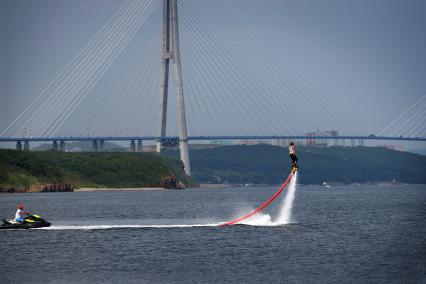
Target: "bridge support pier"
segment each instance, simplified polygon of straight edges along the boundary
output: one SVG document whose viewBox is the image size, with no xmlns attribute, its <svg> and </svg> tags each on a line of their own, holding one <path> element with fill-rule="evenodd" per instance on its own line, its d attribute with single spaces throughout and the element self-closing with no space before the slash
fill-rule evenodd
<svg viewBox="0 0 426 284">
<path fill-rule="evenodd" d="M 52 150 L 54 151 L 58 151 L 58 144 L 56 140 L 53 140 L 52 145 Z"/>
<path fill-rule="evenodd" d="M 30 149 L 29 141 L 25 140 L 27 141 L 24 141 L 24 149 L 25 151 L 29 151 Z"/>
<path fill-rule="evenodd" d="M 161 141 L 166 135 L 167 100 L 168 92 L 169 70 L 169 64 L 170 60 L 173 60 L 173 70 L 175 86 L 177 113 L 178 111 L 179 139 L 180 157 L 184 165 L 186 174 L 191 176 L 190 160 L 189 160 L 187 132 L 185 111 L 182 80 L 179 42 L 177 0 L 163 0 L 163 33 L 162 38 L 163 50 L 161 74 L 160 89 L 160 94 L 161 98 L 160 103 L 160 120 L 158 132 L 159 141 L 157 141 L 157 152 L 161 152 L 162 148 Z"/>
<path fill-rule="evenodd" d="M 64 140 L 60 140 L 59 147 L 59 151 L 61 152 L 65 152 L 65 146 L 66 148 L 65 141 Z"/>
<path fill-rule="evenodd" d="M 99 140 L 99 151 L 103 152 L 104 150 L 105 152 L 105 140 Z"/>
<path fill-rule="evenodd" d="M 17 141 L 16 146 L 16 150 L 17 150 L 21 151 L 22 149 L 22 145 L 21 141 Z"/>
<path fill-rule="evenodd" d="M 130 149 L 129 147 L 130 151 L 131 152 L 135 152 L 136 150 L 135 140 L 131 140 L 130 145 Z"/>
<path fill-rule="evenodd" d="M 96 140 L 92 140 L 92 151 L 94 152 L 98 152 L 99 150 L 98 145 L 98 141 Z"/>
<path fill-rule="evenodd" d="M 137 152 L 143 152 L 143 145 L 142 140 L 138 140 L 137 145 Z"/>
</svg>

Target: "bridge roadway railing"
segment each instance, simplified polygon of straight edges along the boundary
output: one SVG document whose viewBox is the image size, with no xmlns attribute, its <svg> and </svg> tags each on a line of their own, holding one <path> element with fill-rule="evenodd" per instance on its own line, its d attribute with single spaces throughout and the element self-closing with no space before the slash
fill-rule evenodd
<svg viewBox="0 0 426 284">
<path fill-rule="evenodd" d="M 217 140 L 269 140 L 276 139 L 299 140 L 309 139 L 332 140 L 338 139 L 341 140 L 356 140 L 360 139 L 369 140 L 407 141 L 426 141 L 426 137 L 408 137 L 398 136 L 396 137 L 371 135 L 367 136 L 354 135 L 342 136 L 316 136 L 294 135 L 252 135 L 234 136 L 231 135 L 227 136 L 188 136 L 188 141 Z M 112 141 L 130 141 L 134 140 L 153 141 L 159 141 L 164 139 L 169 140 L 178 140 L 179 137 L 171 136 L 162 138 L 154 136 L 92 136 L 88 137 L 82 136 L 57 136 L 53 137 L 0 137 L 0 142 L 15 142 L 19 141 L 38 142 L 67 141 L 91 141 L 95 140 Z"/>
</svg>

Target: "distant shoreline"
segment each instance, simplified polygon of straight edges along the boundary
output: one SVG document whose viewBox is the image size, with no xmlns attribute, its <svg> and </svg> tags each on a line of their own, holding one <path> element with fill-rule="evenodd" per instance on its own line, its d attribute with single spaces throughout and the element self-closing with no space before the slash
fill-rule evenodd
<svg viewBox="0 0 426 284">
<path fill-rule="evenodd" d="M 166 190 L 166 189 L 158 187 L 151 187 L 131 188 L 95 188 L 85 187 L 83 188 L 76 188 L 75 187 L 74 192 L 86 192 L 105 191 L 151 191 Z"/>
</svg>

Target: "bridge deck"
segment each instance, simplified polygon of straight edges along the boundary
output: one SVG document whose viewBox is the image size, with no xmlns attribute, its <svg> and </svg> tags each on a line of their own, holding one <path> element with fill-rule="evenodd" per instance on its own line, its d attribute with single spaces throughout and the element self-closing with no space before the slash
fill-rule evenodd
<svg viewBox="0 0 426 284">
<path fill-rule="evenodd" d="M 366 136 L 316 136 L 294 135 L 275 135 L 271 136 L 251 135 L 247 135 L 245 136 L 189 136 L 187 141 L 217 140 L 263 140 L 282 139 L 295 140 L 312 139 L 335 140 L 337 139 L 342 140 L 350 140 L 354 139 L 357 140 L 361 139 L 368 140 L 378 140 L 401 141 L 426 141 L 426 137 L 405 137 L 401 136 L 397 137 L 381 136 L 372 135 Z M 41 142 L 46 141 L 89 141 L 96 140 L 119 141 L 139 140 L 150 141 L 157 141 L 163 139 L 171 140 L 180 139 L 176 136 L 171 136 L 162 138 L 153 136 L 101 136 L 85 137 L 81 136 L 79 137 L 67 136 L 69 137 L 61 136 L 55 136 L 53 137 L 0 137 L 0 142 L 30 141 L 37 141 Z"/>
</svg>

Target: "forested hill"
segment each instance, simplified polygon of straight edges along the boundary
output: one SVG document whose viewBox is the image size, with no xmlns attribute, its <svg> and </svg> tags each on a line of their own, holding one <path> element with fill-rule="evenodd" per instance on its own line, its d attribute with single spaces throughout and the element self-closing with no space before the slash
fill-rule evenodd
<svg viewBox="0 0 426 284">
<path fill-rule="evenodd" d="M 155 153 L 130 153 L 126 152 L 116 153 L 81 153 L 41 152 L 6 150 L 0 150 L 0 187 L 22 187 L 27 188 L 35 184 L 70 183 L 78 187 L 157 187 L 164 176 L 174 175 L 188 185 L 195 184 L 192 180 L 184 175 L 182 165 L 175 159 L 167 158 Z M 309 147 L 297 146 L 300 169 L 300 184 L 319 184 L 323 182 L 358 183 L 397 181 L 403 183 L 426 183 L 426 156 L 392 150 L 379 147 Z M 276 146 L 264 145 L 242 146 L 238 145 L 209 148 L 190 148 L 190 156 L 193 176 L 198 183 L 237 183 L 278 184 L 288 175 L 291 163 L 286 148 Z M 178 157 L 178 150 L 167 150 L 166 156 Z"/>
<path fill-rule="evenodd" d="M 179 180 L 188 185 L 192 185 L 192 180 L 184 174 L 181 162 L 173 159 L 164 157 L 156 153 L 110 153 L 106 152 L 98 153 L 71 153 L 47 151 L 40 152 L 32 151 L 21 151 L 0 149 L 0 188 L 21 188 L 28 189 L 34 185 L 45 184 L 70 183 L 77 187 L 108 187 L 113 188 L 136 187 L 159 187 L 161 180 L 165 177 L 173 175 Z"/>
<path fill-rule="evenodd" d="M 392 150 L 381 147 L 329 147 L 297 146 L 300 169 L 300 183 L 307 184 L 320 184 L 325 181 L 329 182 L 354 183 L 383 182 L 395 180 L 404 183 L 426 183 L 426 156 Z M 211 182 L 216 183 L 228 182 L 235 183 L 277 184 L 288 174 L 291 164 L 286 147 L 282 147 L 266 145 L 255 145 L 249 146 L 237 145 L 235 146 L 225 146 L 208 149 L 198 149 L 190 150 L 192 173 L 196 180 L 201 183 Z M 167 154 L 177 158 L 178 151 L 168 151 Z"/>
</svg>

